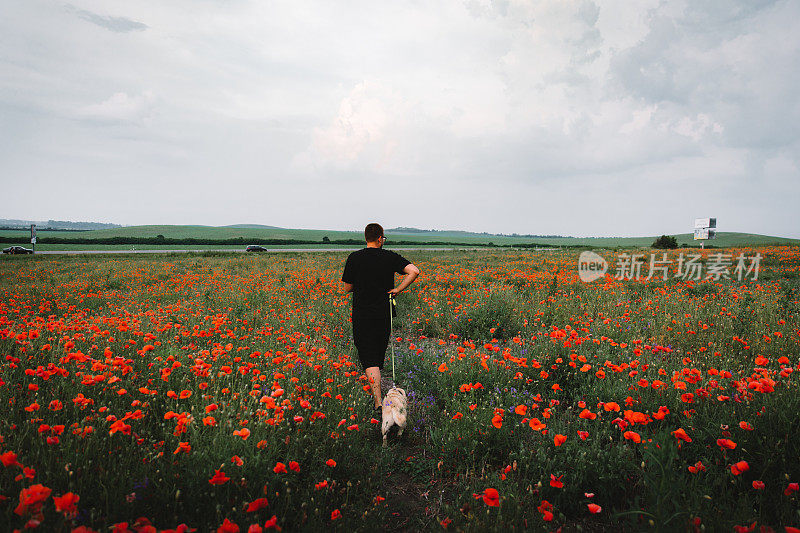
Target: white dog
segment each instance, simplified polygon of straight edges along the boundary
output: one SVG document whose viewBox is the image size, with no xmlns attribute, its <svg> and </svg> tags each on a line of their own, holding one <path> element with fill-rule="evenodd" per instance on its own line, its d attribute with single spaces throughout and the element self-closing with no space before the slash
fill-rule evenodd
<svg viewBox="0 0 800 533">
<path fill-rule="evenodd" d="M 392 425 L 397 425 L 398 429 L 398 437 L 402 435 L 407 423 L 407 400 L 405 390 L 397 387 L 392 387 L 387 393 L 383 401 L 382 408 L 382 424 L 383 446 L 387 446 L 387 434 Z"/>
</svg>

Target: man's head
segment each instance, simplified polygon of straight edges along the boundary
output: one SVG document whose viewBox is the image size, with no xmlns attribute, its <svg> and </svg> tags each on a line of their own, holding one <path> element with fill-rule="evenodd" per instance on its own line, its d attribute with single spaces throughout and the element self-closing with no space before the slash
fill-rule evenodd
<svg viewBox="0 0 800 533">
<path fill-rule="evenodd" d="M 379 243 L 379 241 L 384 235 L 384 231 L 381 225 L 374 223 L 369 223 L 365 228 L 364 235 L 365 233 L 365 238 L 368 243 Z"/>
</svg>

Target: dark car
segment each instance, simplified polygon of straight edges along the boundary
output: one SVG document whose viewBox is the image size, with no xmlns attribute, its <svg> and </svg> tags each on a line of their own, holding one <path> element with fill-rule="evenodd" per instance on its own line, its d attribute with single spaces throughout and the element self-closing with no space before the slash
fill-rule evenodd
<svg viewBox="0 0 800 533">
<path fill-rule="evenodd" d="M 33 250 L 25 248 L 21 246 L 12 246 L 1 250 L 5 254 L 34 254 Z"/>
<path fill-rule="evenodd" d="M 257 245 L 250 245 L 246 247 L 246 252 L 259 252 L 268 251 L 267 249 L 261 246 Z"/>
</svg>

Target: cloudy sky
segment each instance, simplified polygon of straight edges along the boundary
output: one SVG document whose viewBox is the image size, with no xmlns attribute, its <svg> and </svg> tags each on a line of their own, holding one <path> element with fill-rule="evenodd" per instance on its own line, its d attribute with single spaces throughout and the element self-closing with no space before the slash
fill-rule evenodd
<svg viewBox="0 0 800 533">
<path fill-rule="evenodd" d="M 295 228 L 359 229 L 372 220 L 385 226 L 569 235 L 645 235 L 689 232 L 695 217 L 717 216 L 720 231 L 743 231 L 800 238 L 800 3 L 795 0 L 665 1 L 377 1 L 149 0 L 19 0 L 0 4 L 0 181 L 4 198 L 0 218 L 112 222 L 122 224 L 263 224 Z"/>
</svg>

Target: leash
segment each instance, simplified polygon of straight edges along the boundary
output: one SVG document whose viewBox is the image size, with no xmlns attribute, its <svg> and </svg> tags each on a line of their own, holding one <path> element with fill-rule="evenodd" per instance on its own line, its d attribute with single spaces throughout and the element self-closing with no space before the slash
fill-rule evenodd
<svg viewBox="0 0 800 533">
<path fill-rule="evenodd" d="M 396 303 L 394 297 L 394 295 L 390 293 L 389 296 L 389 307 L 390 325 L 390 329 L 389 342 L 391 347 L 392 361 L 392 370 L 393 384 L 397 385 L 396 384 L 395 371 L 395 361 L 393 341 L 392 337 L 393 321 L 393 317 L 395 313 L 395 309 Z"/>
</svg>

